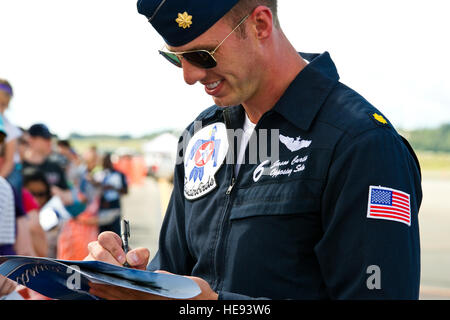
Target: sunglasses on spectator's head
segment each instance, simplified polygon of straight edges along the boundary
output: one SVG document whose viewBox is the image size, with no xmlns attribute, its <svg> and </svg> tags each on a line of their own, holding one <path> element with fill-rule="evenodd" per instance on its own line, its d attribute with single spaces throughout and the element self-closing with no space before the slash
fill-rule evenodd
<svg viewBox="0 0 450 320">
<path fill-rule="evenodd" d="M 241 25 L 250 15 L 246 15 L 239 23 L 219 44 L 216 48 L 211 51 L 207 50 L 195 50 L 179 52 L 174 52 L 167 50 L 159 50 L 159 53 L 164 57 L 170 62 L 176 66 L 181 68 L 182 64 L 181 60 L 184 59 L 193 65 L 200 68 L 207 69 L 213 68 L 217 66 L 217 62 L 214 55 L 219 48 L 232 33 L 238 29 Z"/>
</svg>

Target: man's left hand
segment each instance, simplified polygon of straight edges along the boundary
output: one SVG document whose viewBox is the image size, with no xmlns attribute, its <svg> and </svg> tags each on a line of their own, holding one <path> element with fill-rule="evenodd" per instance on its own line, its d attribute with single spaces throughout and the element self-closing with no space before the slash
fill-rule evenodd
<svg viewBox="0 0 450 320">
<path fill-rule="evenodd" d="M 121 287 L 101 284 L 95 283 L 89 283 L 90 288 L 89 293 L 101 298 L 109 300 L 175 300 L 161 296 L 148 293 L 125 288 Z M 218 300 L 218 294 L 212 290 L 208 283 L 204 280 L 198 277 L 194 277 L 186 276 L 188 278 L 196 282 L 201 289 L 201 293 L 195 297 L 189 300 Z M 171 274 L 171 273 L 164 271 L 155 271 L 161 273 Z"/>
<path fill-rule="evenodd" d="M 0 297 L 7 295 L 13 292 L 15 289 L 17 285 L 17 283 L 1 275 L 0 276 Z"/>
</svg>

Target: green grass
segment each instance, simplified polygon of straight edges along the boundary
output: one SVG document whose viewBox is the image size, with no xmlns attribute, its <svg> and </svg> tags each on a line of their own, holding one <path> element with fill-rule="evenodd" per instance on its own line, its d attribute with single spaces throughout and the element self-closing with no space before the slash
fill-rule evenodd
<svg viewBox="0 0 450 320">
<path fill-rule="evenodd" d="M 450 153 L 423 152 L 418 152 L 417 155 L 423 171 L 437 171 L 450 172 Z"/>
</svg>

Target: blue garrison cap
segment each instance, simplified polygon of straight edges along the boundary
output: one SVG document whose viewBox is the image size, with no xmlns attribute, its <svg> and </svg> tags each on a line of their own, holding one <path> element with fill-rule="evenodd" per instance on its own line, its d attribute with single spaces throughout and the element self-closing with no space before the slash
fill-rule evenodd
<svg viewBox="0 0 450 320">
<path fill-rule="evenodd" d="M 137 4 L 138 12 L 146 16 L 152 25 L 163 38 L 168 45 L 173 46 L 181 46 L 190 42 L 205 32 L 226 14 L 240 0 L 144 0 L 139 0 Z"/>
</svg>

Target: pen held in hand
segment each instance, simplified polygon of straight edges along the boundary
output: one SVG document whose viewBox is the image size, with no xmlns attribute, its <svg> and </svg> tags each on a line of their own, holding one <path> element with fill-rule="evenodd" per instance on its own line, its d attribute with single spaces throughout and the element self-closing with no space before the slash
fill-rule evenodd
<svg viewBox="0 0 450 320">
<path fill-rule="evenodd" d="M 122 221 L 121 219 L 121 231 L 122 247 L 125 253 L 125 255 L 128 253 L 129 249 L 128 239 L 130 236 L 130 232 L 129 223 L 127 220 L 123 219 Z M 125 262 L 123 265 L 126 267 L 130 267 L 130 266 L 125 260 Z"/>
</svg>

